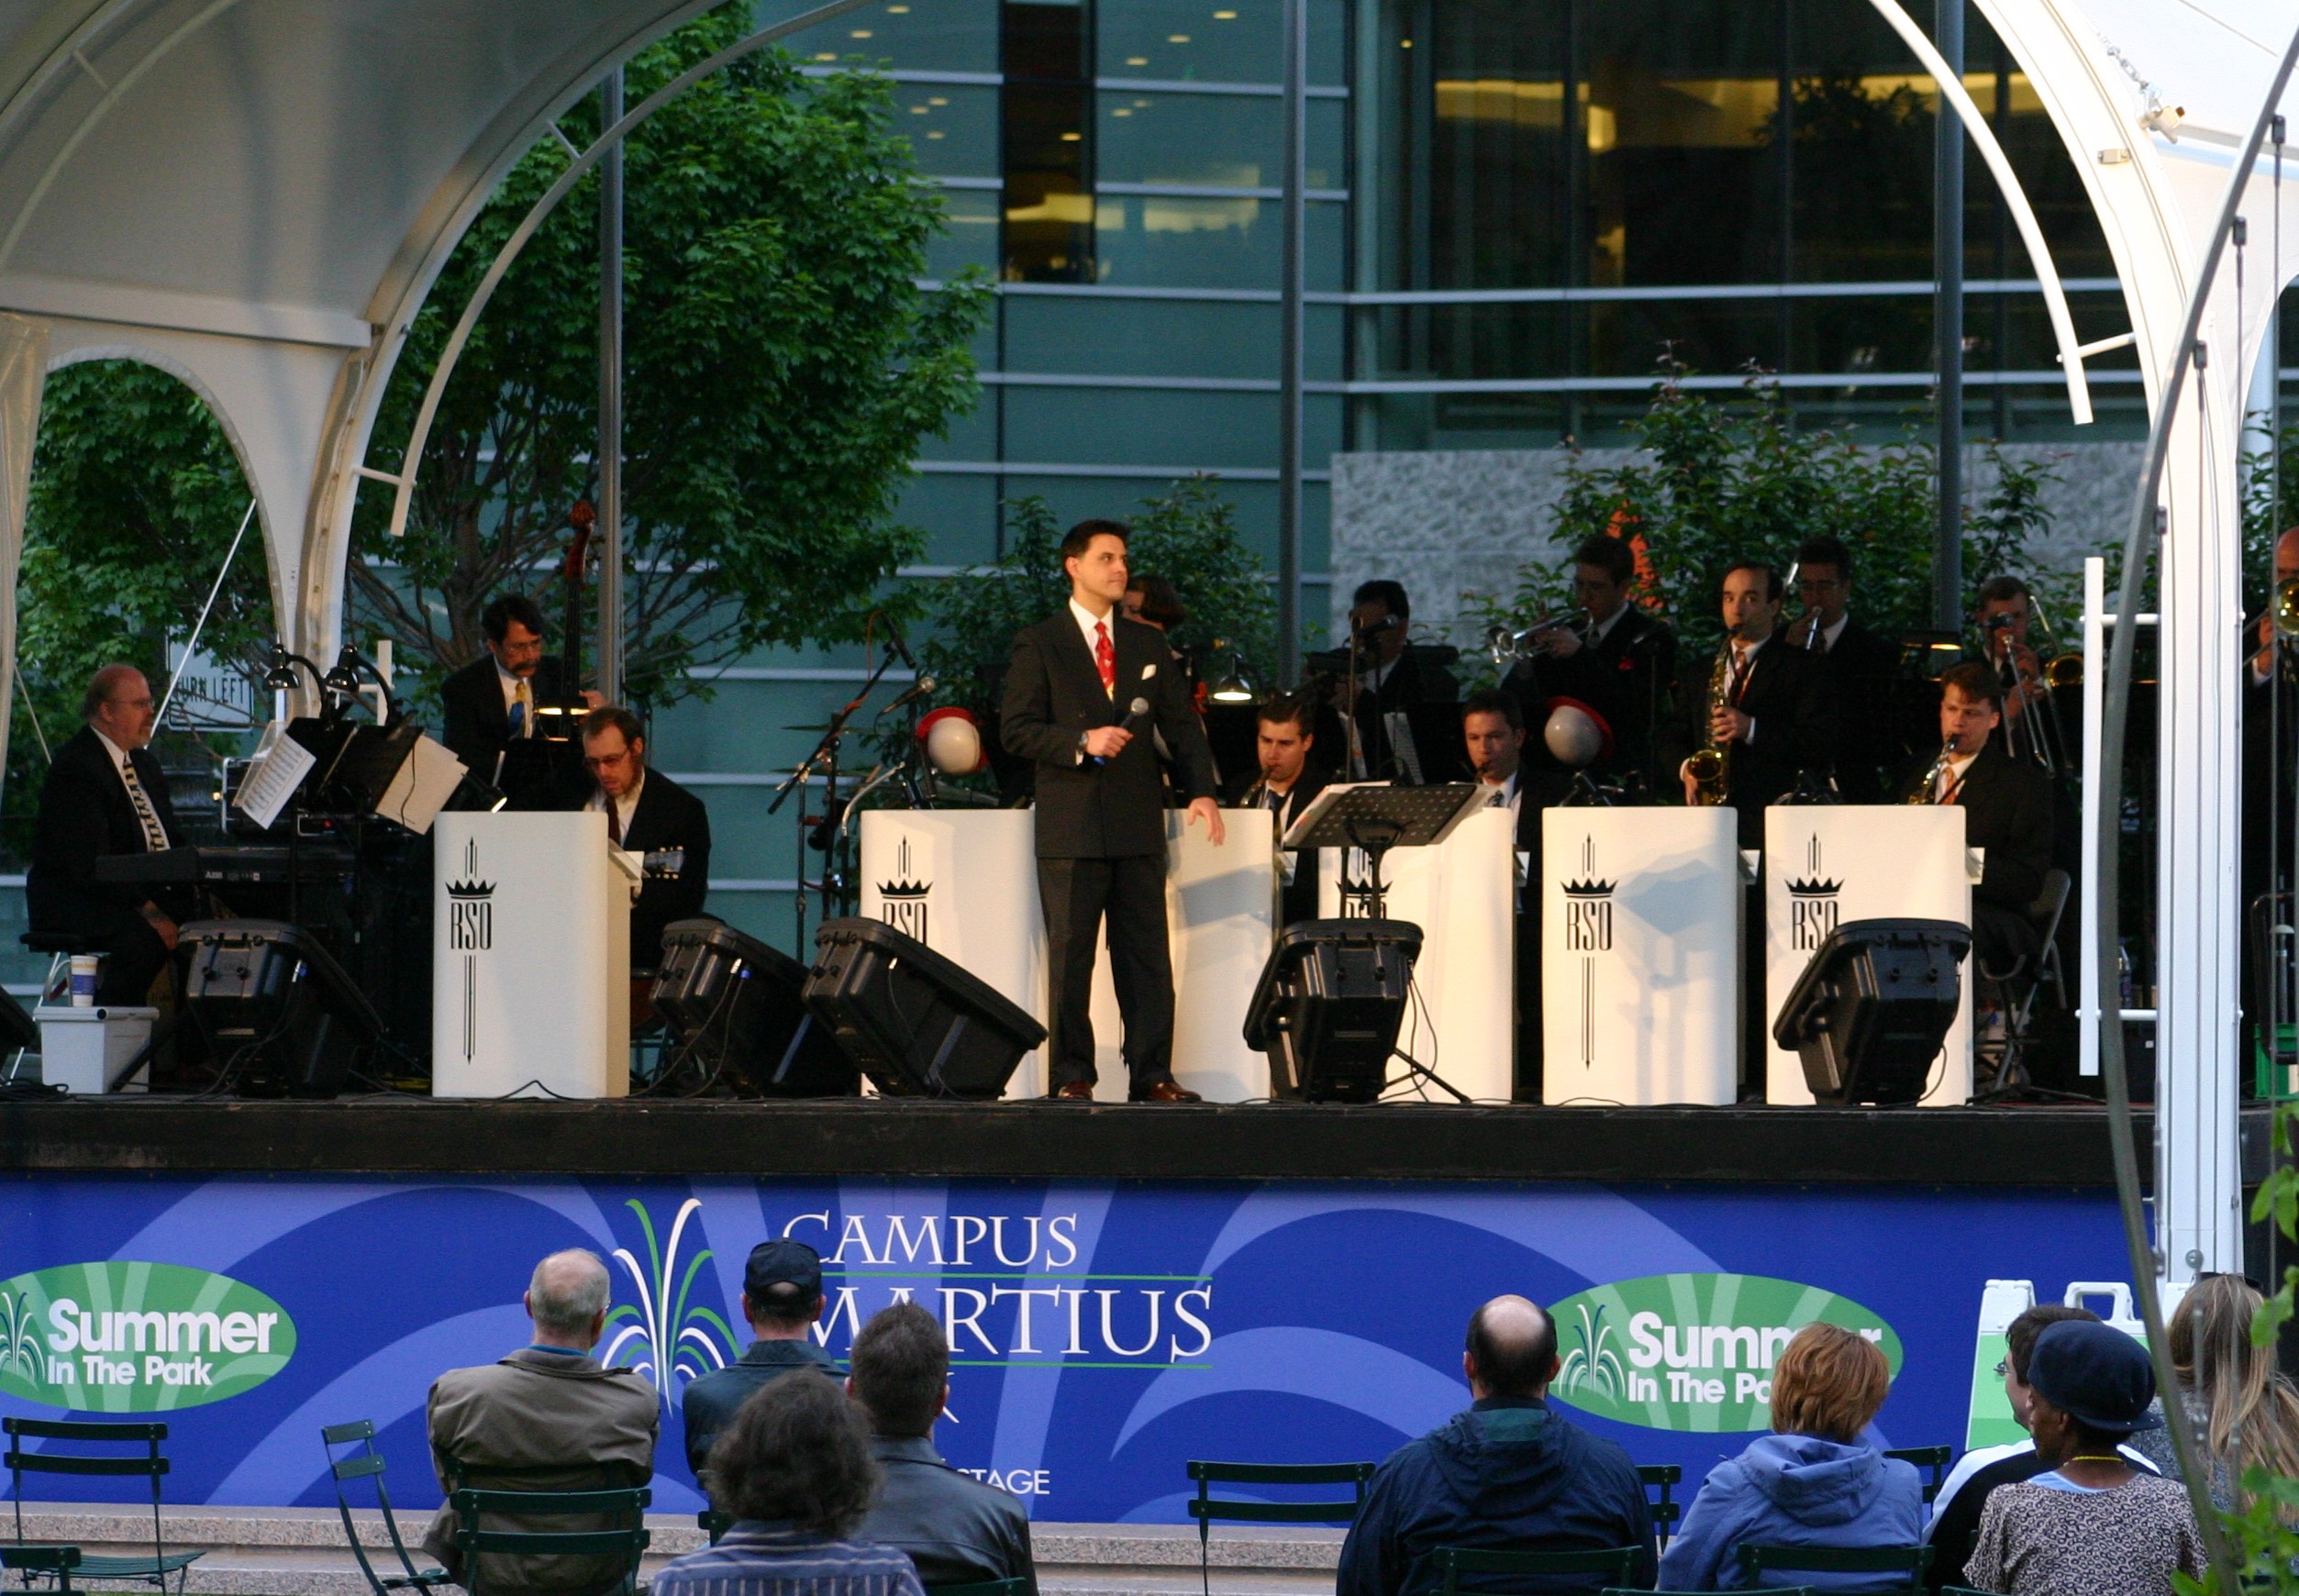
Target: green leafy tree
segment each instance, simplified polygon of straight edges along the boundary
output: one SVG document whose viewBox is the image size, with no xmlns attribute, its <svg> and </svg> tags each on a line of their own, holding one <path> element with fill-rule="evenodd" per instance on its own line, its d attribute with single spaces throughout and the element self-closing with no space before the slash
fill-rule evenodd
<svg viewBox="0 0 2299 1596">
<path fill-rule="evenodd" d="M 627 143 L 625 349 L 626 672 L 630 697 L 661 704 L 692 692 L 689 671 L 762 646 L 793 646 L 857 637 L 879 587 L 922 548 L 922 534 L 893 521 L 895 499 L 918 445 L 977 396 L 968 340 L 988 309 L 988 283 L 973 277 L 935 293 L 917 286 L 942 204 L 917 178 L 909 142 L 893 132 L 889 79 L 852 72 L 808 81 L 786 52 L 761 52 L 695 84 L 640 127 Z M 363 494 L 350 589 L 357 627 L 394 638 L 398 658 L 433 680 L 479 653 L 481 609 L 497 593 L 523 590 L 556 615 L 565 591 L 549 569 L 568 540 L 570 507 L 596 494 L 596 176 L 588 176 L 537 232 L 488 307 L 450 382 L 425 455 L 405 541 L 387 537 L 388 495 Z M 461 243 L 413 330 L 379 423 L 376 463 L 392 471 L 447 335 L 504 241 L 568 161 L 556 141 L 542 142 L 516 165 Z M 750 31 L 752 8 L 739 3 L 718 8 L 639 56 L 626 71 L 631 102 Z M 596 102 L 568 118 L 580 143 L 595 131 Z"/>
<path fill-rule="evenodd" d="M 93 671 L 114 660 L 139 665 L 163 692 L 169 643 L 187 637 L 250 504 L 250 490 L 220 424 L 196 393 L 166 371 L 131 360 L 109 360 L 68 364 L 48 379 L 31 480 L 19 590 L 19 666 L 24 684 L 9 748 L 6 812 L 21 843 L 21 820 L 34 808 L 46 767 L 40 737 L 52 743 L 76 729 L 81 693 Z M 261 529 L 250 526 L 200 639 L 203 653 L 254 680 L 274 627 Z"/>
<path fill-rule="evenodd" d="M 1718 404 L 1680 386 L 1686 369 L 1671 361 L 1645 416 L 1630 425 L 1642 451 L 1627 464 L 1605 468 L 1570 462 L 1556 519 L 1556 538 L 1567 549 L 1592 535 L 1627 538 L 1638 551 L 1635 601 L 1670 618 L 1680 630 L 1683 659 L 1698 661 L 1716 649 L 1722 633 L 1715 598 L 1725 569 L 1740 558 L 1762 558 L 1784 574 L 1799 543 L 1830 534 L 1850 545 L 1856 561 L 1859 607 L 1864 623 L 1888 636 L 1929 626 L 1937 482 L 1934 453 L 1912 427 L 1880 447 L 1863 447 L 1849 429 L 1798 428 L 1778 386 L 1752 376 L 1740 398 Z M 1967 610 L 1980 582 L 2005 571 L 2026 571 L 2025 551 L 2049 526 L 2040 495 L 2050 477 L 2047 467 L 1993 456 L 1997 482 L 1969 516 L 1963 563 Z M 1517 628 L 1568 604 L 1567 561 L 1529 567 L 1505 600 L 1468 595 L 1485 624 Z"/>
</svg>

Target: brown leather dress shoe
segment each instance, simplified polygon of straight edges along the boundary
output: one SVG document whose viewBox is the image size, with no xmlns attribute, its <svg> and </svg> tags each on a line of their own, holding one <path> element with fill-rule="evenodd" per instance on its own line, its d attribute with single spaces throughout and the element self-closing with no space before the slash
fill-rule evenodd
<svg viewBox="0 0 2299 1596">
<path fill-rule="evenodd" d="M 1129 1093 L 1129 1103 L 1194 1103 L 1203 1102 L 1202 1095 L 1183 1088 L 1172 1081 L 1163 1081 Z"/>
<path fill-rule="evenodd" d="M 1079 1081 L 1072 1081 L 1057 1087 L 1050 1095 L 1050 1100 L 1061 1102 L 1092 1102 L 1094 1098 L 1094 1083 Z"/>
</svg>

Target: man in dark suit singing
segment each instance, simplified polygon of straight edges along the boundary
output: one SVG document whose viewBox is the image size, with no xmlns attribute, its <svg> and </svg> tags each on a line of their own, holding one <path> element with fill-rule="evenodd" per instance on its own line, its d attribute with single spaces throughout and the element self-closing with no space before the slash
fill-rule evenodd
<svg viewBox="0 0 2299 1596">
<path fill-rule="evenodd" d="M 1172 1078 L 1173 994 L 1165 903 L 1166 850 L 1161 776 L 1150 728 L 1163 735 L 1192 824 L 1203 821 L 1216 846 L 1224 840 L 1210 750 L 1180 671 L 1157 629 L 1125 618 L 1120 607 L 1127 584 L 1127 528 L 1116 521 L 1087 520 L 1070 529 L 1060 548 L 1072 593 L 1064 611 L 1017 633 L 1005 686 L 1000 735 L 1007 750 L 1036 764 L 1038 880 L 1047 928 L 1050 1007 L 1050 1094 L 1061 1101 L 1091 1101 L 1096 1074 L 1089 1003 L 1097 936 L 1106 914 L 1113 978 L 1122 1019 L 1131 1102 L 1198 1102 Z"/>
<path fill-rule="evenodd" d="M 605 702 L 596 691 L 574 692 L 557 658 L 544 654 L 542 612 L 530 599 L 517 593 L 494 598 L 481 614 L 487 653 L 447 678 L 441 688 L 445 726 L 441 740 L 478 779 L 502 789 L 515 807 L 547 807 L 565 791 L 571 761 L 551 757 L 565 747 L 539 736 L 538 711 L 578 701 L 595 710 Z"/>
<path fill-rule="evenodd" d="M 701 915 L 707 894 L 711 841 L 708 813 L 701 800 L 645 763 L 646 742 L 638 717 L 627 708 L 610 706 L 593 709 L 581 723 L 583 757 L 593 788 L 578 807 L 606 814 L 609 842 L 616 848 L 645 856 L 645 880 L 630 912 L 630 959 L 633 970 L 651 971 L 660 966 L 664 928 L 674 921 Z"/>
<path fill-rule="evenodd" d="M 83 727 L 56 748 L 40 797 L 27 883 L 28 922 L 33 933 L 75 937 L 104 955 L 95 1001 L 104 1005 L 139 1006 L 178 943 L 175 919 L 141 887 L 97 882 L 94 873 L 96 859 L 104 856 L 163 850 L 183 840 L 160 765 L 147 748 L 157 721 L 153 697 L 146 677 L 133 667 L 115 663 L 94 673 L 83 700 Z"/>
<path fill-rule="evenodd" d="M 1998 674 L 1987 664 L 1966 660 L 1943 673 L 1939 725 L 1948 759 L 1927 791 L 1910 793 L 1910 802 L 1960 805 L 1966 812 L 1965 846 L 1985 849 L 1984 871 L 1972 894 L 1974 949 L 1980 963 L 1992 970 L 2007 970 L 2019 959 L 2040 952 L 2039 933 L 2028 914 L 2051 865 L 2055 824 L 2050 780 L 2038 766 L 2006 753 L 2000 739 L 1992 737 L 2003 717 L 2004 690 Z"/>
<path fill-rule="evenodd" d="M 1720 661 L 1724 678 L 1717 683 L 1712 671 L 1684 683 L 1694 701 L 1690 720 L 1694 743 L 1728 749 L 1729 770 L 1726 802 L 1737 810 L 1739 844 L 1744 848 L 1762 847 L 1764 807 L 1788 795 L 1806 770 L 1824 769 L 1835 740 L 1835 717 L 1825 681 L 1809 656 L 1783 645 L 1775 633 L 1784 594 L 1779 573 L 1758 561 L 1740 561 L 1727 571 L 1722 582 L 1721 607 L 1727 634 Z M 1697 803 L 1692 776 L 1683 775 L 1687 803 Z"/>
</svg>

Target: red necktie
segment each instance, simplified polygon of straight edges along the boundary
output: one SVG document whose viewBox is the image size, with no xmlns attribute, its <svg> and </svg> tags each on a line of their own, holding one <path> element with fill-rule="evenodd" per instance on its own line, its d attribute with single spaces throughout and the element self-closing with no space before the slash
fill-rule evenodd
<svg viewBox="0 0 2299 1596">
<path fill-rule="evenodd" d="M 1098 674 L 1105 694 L 1114 693 L 1116 672 L 1114 649 L 1105 621 L 1098 621 L 1095 629 L 1094 659 Z"/>
</svg>

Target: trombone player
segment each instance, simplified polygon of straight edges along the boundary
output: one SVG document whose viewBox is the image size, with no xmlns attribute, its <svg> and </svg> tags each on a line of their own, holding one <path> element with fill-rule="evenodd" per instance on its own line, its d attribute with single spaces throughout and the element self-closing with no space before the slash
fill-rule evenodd
<svg viewBox="0 0 2299 1596">
<path fill-rule="evenodd" d="M 1990 579 L 1979 591 L 1975 619 L 1980 635 L 1982 658 L 1996 671 L 2003 689 L 2001 737 L 2008 753 L 2040 766 L 2048 774 L 2059 774 L 2060 761 L 2056 757 L 2057 726 L 2053 720 L 2052 675 L 2028 639 L 2035 606 L 2031 592 L 2019 578 L 2005 573 Z"/>
</svg>

